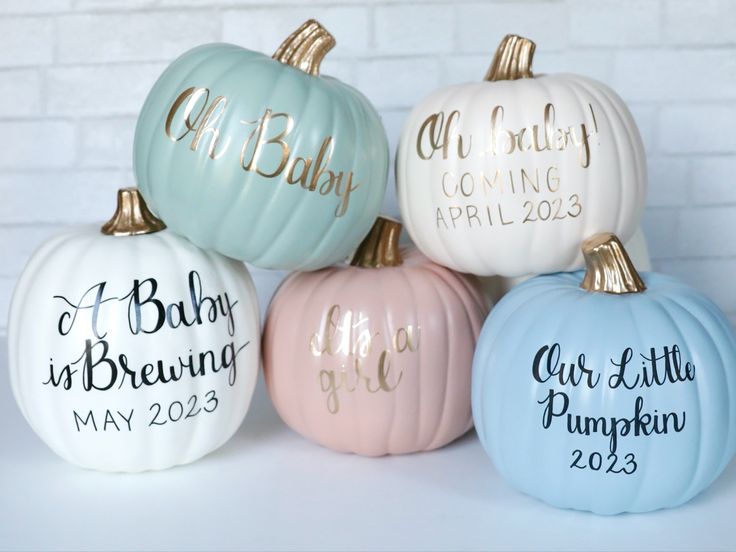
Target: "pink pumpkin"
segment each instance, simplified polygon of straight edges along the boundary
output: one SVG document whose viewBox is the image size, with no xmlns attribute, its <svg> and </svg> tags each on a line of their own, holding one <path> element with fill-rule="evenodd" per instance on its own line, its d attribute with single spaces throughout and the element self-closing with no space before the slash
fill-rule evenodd
<svg viewBox="0 0 736 552">
<path fill-rule="evenodd" d="M 278 413 L 289 426 L 307 438 L 335 450 L 373 456 L 430 450 L 443 446 L 465 433 L 472 426 L 470 396 L 472 358 L 477 337 L 489 307 L 475 277 L 460 274 L 434 263 L 413 248 L 399 252 L 400 223 L 379 217 L 350 265 L 338 265 L 315 272 L 290 274 L 275 294 L 266 319 L 263 341 L 264 369 L 268 389 Z"/>
</svg>

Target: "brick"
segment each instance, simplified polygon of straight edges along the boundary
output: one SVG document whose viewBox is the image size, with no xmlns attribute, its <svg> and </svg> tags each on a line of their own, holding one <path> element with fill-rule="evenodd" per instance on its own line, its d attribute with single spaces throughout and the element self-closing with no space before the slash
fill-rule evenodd
<svg viewBox="0 0 736 552">
<path fill-rule="evenodd" d="M 647 206 L 670 207 L 686 205 L 689 201 L 689 191 L 691 175 L 691 160 L 676 157 L 656 158 L 649 157 L 648 162 L 648 178 L 649 184 L 647 198 Z"/>
<path fill-rule="evenodd" d="M 658 108 L 652 105 L 647 105 L 629 104 L 628 107 L 634 119 L 641 136 L 647 155 L 655 151 L 656 143 L 656 133 L 658 114 Z"/>
<path fill-rule="evenodd" d="M 736 134 L 734 126 L 736 119 L 736 107 L 728 105 L 691 105 L 689 106 L 666 106 L 662 108 L 657 139 L 661 151 L 672 153 L 727 153 L 736 152 Z"/>
<path fill-rule="evenodd" d="M 15 287 L 16 281 L 16 277 L 0 277 L 0 335 L 7 335 L 7 323 L 11 298 Z"/>
<path fill-rule="evenodd" d="M 538 74 L 573 73 L 584 75 L 610 85 L 613 80 L 612 63 L 613 53 L 601 50 L 577 51 L 566 50 L 562 52 L 537 51 L 534 57 L 533 66 L 533 71 Z M 467 82 L 477 82 L 481 81 L 492 61 L 492 55 L 465 55 L 451 56 L 444 60 L 442 79 L 445 84 L 455 84 Z"/>
<path fill-rule="evenodd" d="M 693 204 L 702 205 L 719 205 L 731 203 L 736 203 L 736 178 L 734 174 L 736 167 L 736 156 L 720 156 L 716 157 L 701 156 L 691 159 L 692 166 L 689 195 Z"/>
<path fill-rule="evenodd" d="M 137 115 L 148 92 L 166 65 L 157 63 L 144 63 L 107 66 L 74 66 L 54 68 L 48 71 L 47 100 L 47 109 L 50 114 L 76 115 Z"/>
<path fill-rule="evenodd" d="M 353 84 L 354 82 L 356 70 L 360 70 L 356 66 L 356 62 L 344 59 L 325 59 L 321 67 L 320 74 L 338 79 L 348 84 Z"/>
<path fill-rule="evenodd" d="M 80 138 L 80 153 L 79 164 L 83 167 L 103 167 L 130 168 L 132 163 L 133 140 L 136 122 L 136 117 L 117 119 L 99 119 L 85 120 L 81 123 Z"/>
<path fill-rule="evenodd" d="M 458 4 L 456 22 L 459 52 L 484 53 L 488 56 L 488 65 L 496 49 L 502 38 L 511 31 L 535 41 L 539 51 L 560 50 L 568 45 L 568 11 L 565 4 L 556 1 L 532 2 L 518 2 Z"/>
<path fill-rule="evenodd" d="M 116 201 L 116 192 L 118 188 L 132 185 L 134 181 L 130 171 L 84 171 L 9 173 L 0 173 L 0 197 L 6 198 L 0 204 L 0 220 L 5 224 L 67 224 L 72 223 L 103 222 L 113 213 Z"/>
<path fill-rule="evenodd" d="M 671 258 L 677 257 L 677 244 L 674 238 L 677 234 L 679 223 L 678 210 L 669 208 L 665 209 L 654 209 L 650 208 L 645 211 L 641 226 L 646 238 L 649 252 L 652 260 Z"/>
<path fill-rule="evenodd" d="M 26 66 L 33 65 L 44 65 L 50 63 L 53 58 L 53 27 L 51 18 L 29 17 L 5 17 L 0 20 L 0 36 L 2 36 L 2 46 L 0 50 L 0 67 Z"/>
<path fill-rule="evenodd" d="M 368 60 L 363 62 L 356 78 L 356 86 L 379 108 L 402 108 L 411 107 L 439 86 L 439 64 L 435 58 L 415 58 L 393 59 L 387 59 Z"/>
<path fill-rule="evenodd" d="M 402 55 L 409 54 L 444 53 L 453 50 L 454 24 L 454 17 L 452 5 L 435 5 L 419 6 L 411 4 L 398 5 L 378 6 L 375 11 L 375 39 L 377 52 Z"/>
<path fill-rule="evenodd" d="M 694 44 L 731 45 L 736 44 L 736 4 L 731 0 L 667 0 L 663 5 L 663 38 L 665 42 L 676 44 Z"/>
<path fill-rule="evenodd" d="M 75 157 L 75 133 L 73 124 L 65 121 L 8 121 L 1 124 L 4 137 L 3 146 L 0 150 L 0 168 L 9 168 L 13 169 L 26 168 L 38 168 L 42 169 L 67 167 L 73 164 Z"/>
<path fill-rule="evenodd" d="M 51 13 L 65 12 L 71 9 L 71 0 L 33 0 L 19 1 L 9 0 L 0 3 L 0 14 L 28 14 Z"/>
<path fill-rule="evenodd" d="M 76 11 L 91 10 L 99 11 L 108 10 L 116 10 L 123 9 L 130 10 L 157 5 L 157 0 L 75 0 L 74 4 Z M 213 2 L 209 0 L 210 6 Z M 180 0 L 177 3 L 182 4 Z"/>
<path fill-rule="evenodd" d="M 397 149 L 402 128 L 408 117 L 410 110 L 408 109 L 401 109 L 399 110 L 384 110 L 380 113 L 382 122 L 387 134 L 389 143 L 389 149 L 392 154 Z"/>
<path fill-rule="evenodd" d="M 541 51 L 535 54 L 533 68 L 538 73 L 550 74 L 559 73 L 575 73 L 595 79 L 612 86 L 613 79 L 612 62 L 613 56 L 612 52 L 603 50 L 589 50 L 579 49 L 577 50 L 567 50 L 563 52 L 551 52 Z"/>
<path fill-rule="evenodd" d="M 442 72 L 441 75 L 443 85 L 451 85 L 469 82 L 477 82 L 482 80 L 492 61 L 492 55 L 480 54 L 450 56 L 441 61 Z"/>
<path fill-rule="evenodd" d="M 736 50 L 699 50 L 669 49 L 667 50 L 642 50 L 620 51 L 615 54 L 614 84 L 617 90 L 628 100 L 660 101 L 736 99 Z"/>
<path fill-rule="evenodd" d="M 700 207 L 692 206 L 679 211 L 679 219 L 678 232 L 674 234 L 678 248 L 679 257 L 702 257 L 717 256 L 722 257 L 736 254 L 736 240 L 730 239 L 733 233 L 733 222 L 736 218 L 736 206 L 710 207 Z"/>
<path fill-rule="evenodd" d="M 722 310 L 734 313 L 736 309 L 736 288 L 733 284 L 733 280 L 728 276 L 736 273 L 736 259 L 691 259 L 683 260 L 674 260 L 662 261 L 659 266 L 659 270 L 679 278 L 711 298 Z"/>
<path fill-rule="evenodd" d="M 570 4 L 570 32 L 571 42 L 576 45 L 595 46 L 649 45 L 658 43 L 660 35 L 660 23 L 659 2 L 648 0 L 573 0 Z"/>
<path fill-rule="evenodd" d="M 48 225 L 31 226 L 27 225 L 19 226 L 0 226 L 0 249 L 3 253 L 4 262 L 0 266 L 0 277 L 17 277 L 22 271 L 33 252 L 44 242 L 60 230 L 62 226 Z"/>
<path fill-rule="evenodd" d="M 0 97 L 2 101 L 0 105 L 0 117 L 19 117 L 42 114 L 41 87 L 41 75 L 39 69 L 10 69 L 0 71 Z"/>
<path fill-rule="evenodd" d="M 63 16 L 58 19 L 58 59 L 64 63 L 91 63 L 159 60 L 170 61 L 187 50 L 199 44 L 218 41 L 219 35 L 220 19 L 205 11 L 173 12 L 156 12 L 115 14 L 87 14 Z"/>
<path fill-rule="evenodd" d="M 337 44 L 326 56 L 340 59 L 357 53 L 365 54 L 368 48 L 369 38 L 369 10 L 364 7 L 346 7 L 337 6 L 319 9 L 305 8 L 229 10 L 223 12 L 223 40 L 271 55 L 286 37 L 308 19 L 315 18 L 335 37 Z"/>
</svg>

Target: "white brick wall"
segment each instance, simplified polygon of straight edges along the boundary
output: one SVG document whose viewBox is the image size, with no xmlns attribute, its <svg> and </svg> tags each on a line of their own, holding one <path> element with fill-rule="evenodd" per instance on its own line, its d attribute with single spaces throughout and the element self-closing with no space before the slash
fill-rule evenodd
<svg viewBox="0 0 736 552">
<path fill-rule="evenodd" d="M 222 40 L 269 52 L 302 20 L 315 16 L 336 35 L 339 44 L 326 59 L 323 70 L 360 88 L 380 109 L 393 149 L 408 109 L 425 94 L 440 85 L 478 79 L 484 74 L 498 41 L 506 32 L 524 33 L 539 44 L 534 66 L 541 72 L 571 71 L 589 75 L 610 84 L 629 102 L 647 146 L 650 187 L 644 226 L 656 268 L 679 276 L 710 294 L 736 321 L 736 289 L 732 282 L 736 267 L 736 0 L 513 0 L 483 1 L 311 0 L 0 0 L 0 271 L 0 332 L 4 331 L 12 287 L 29 254 L 39 243 L 64 225 L 103 220 L 113 208 L 115 188 L 132 183 L 131 157 L 134 120 L 149 87 L 168 61 L 196 43 Z M 263 296 L 268 296 L 283 274 L 258 271 L 256 277 Z M 398 214 L 392 180 L 383 207 L 388 214 Z"/>
</svg>

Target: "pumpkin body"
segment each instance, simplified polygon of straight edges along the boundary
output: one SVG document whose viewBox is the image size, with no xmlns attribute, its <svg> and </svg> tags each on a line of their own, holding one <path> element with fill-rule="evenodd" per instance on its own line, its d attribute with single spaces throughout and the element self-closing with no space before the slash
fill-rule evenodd
<svg viewBox="0 0 736 552">
<path fill-rule="evenodd" d="M 593 511 L 597 513 L 642 512 L 683 504 L 710 485 L 732 458 L 736 447 L 736 344 L 727 319 L 710 300 L 673 278 L 655 273 L 641 274 L 647 288 L 644 292 L 619 295 L 581 290 L 582 272 L 538 276 L 515 287 L 499 302 L 483 327 L 473 363 L 473 411 L 476 428 L 484 447 L 500 473 L 518 489 L 555 506 Z"/>
<path fill-rule="evenodd" d="M 429 261 L 414 249 L 406 254 L 401 267 L 365 268 L 343 265 L 311 273 L 293 273 L 282 283 L 269 308 L 263 336 L 264 369 L 268 390 L 279 415 L 291 428 L 311 440 L 335 450 L 373 456 L 424 451 L 443 446 L 466 432 L 471 427 L 470 396 L 470 371 L 476 338 L 488 306 L 474 278 L 460 275 Z"/>
<path fill-rule="evenodd" d="M 586 237 L 600 231 L 612 231 L 626 242 L 635 232 L 643 209 L 646 185 L 645 157 L 640 135 L 632 117 L 622 100 L 607 86 L 588 78 L 567 73 L 505 81 L 470 83 L 438 89 L 414 108 L 403 127 L 396 162 L 397 194 L 403 220 L 414 242 L 429 258 L 453 269 L 483 276 L 499 275 L 508 277 L 573 270 L 582 266 L 579 244 Z"/>
<path fill-rule="evenodd" d="M 385 190 L 388 162 L 388 144 L 380 119 L 368 100 L 354 89 L 331 77 L 315 76 L 260 54 L 229 44 L 202 45 L 182 55 L 167 68 L 150 91 L 138 119 L 134 145 L 134 167 L 139 186 L 148 204 L 170 228 L 198 245 L 264 268 L 312 270 L 345 259 L 361 241 L 378 213 Z"/>
<path fill-rule="evenodd" d="M 31 258 L 17 285 L 10 310 L 9 329 L 10 377 L 14 396 L 26 420 L 47 445 L 67 461 L 86 468 L 131 472 L 160 469 L 193 461 L 224 444 L 238 428 L 250 404 L 259 365 L 259 326 L 257 300 L 250 276 L 242 264 L 213 252 L 202 251 L 186 240 L 166 230 L 150 234 L 124 237 L 102 235 L 97 226 L 71 230 L 48 241 Z"/>
</svg>

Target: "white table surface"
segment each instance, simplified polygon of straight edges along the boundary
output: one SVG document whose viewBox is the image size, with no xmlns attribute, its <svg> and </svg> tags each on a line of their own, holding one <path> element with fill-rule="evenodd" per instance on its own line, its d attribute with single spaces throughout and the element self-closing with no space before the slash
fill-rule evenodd
<svg viewBox="0 0 736 552">
<path fill-rule="evenodd" d="M 98 473 L 73 467 L 55 456 L 31 431 L 16 408 L 8 383 L 6 341 L 0 340 L 0 366 L 0 549 L 188 550 L 289 549 L 333 550 L 367 549 L 474 550 L 736 550 L 736 463 L 732 463 L 713 487 L 682 508 L 648 514 L 610 517 L 554 509 L 514 491 L 500 480 L 472 432 L 446 448 L 433 452 L 399 457 L 365 458 L 332 452 L 300 438 L 279 421 L 260 383 L 253 405 L 240 430 L 227 445 L 194 464 L 161 472 L 127 475 Z"/>
</svg>

